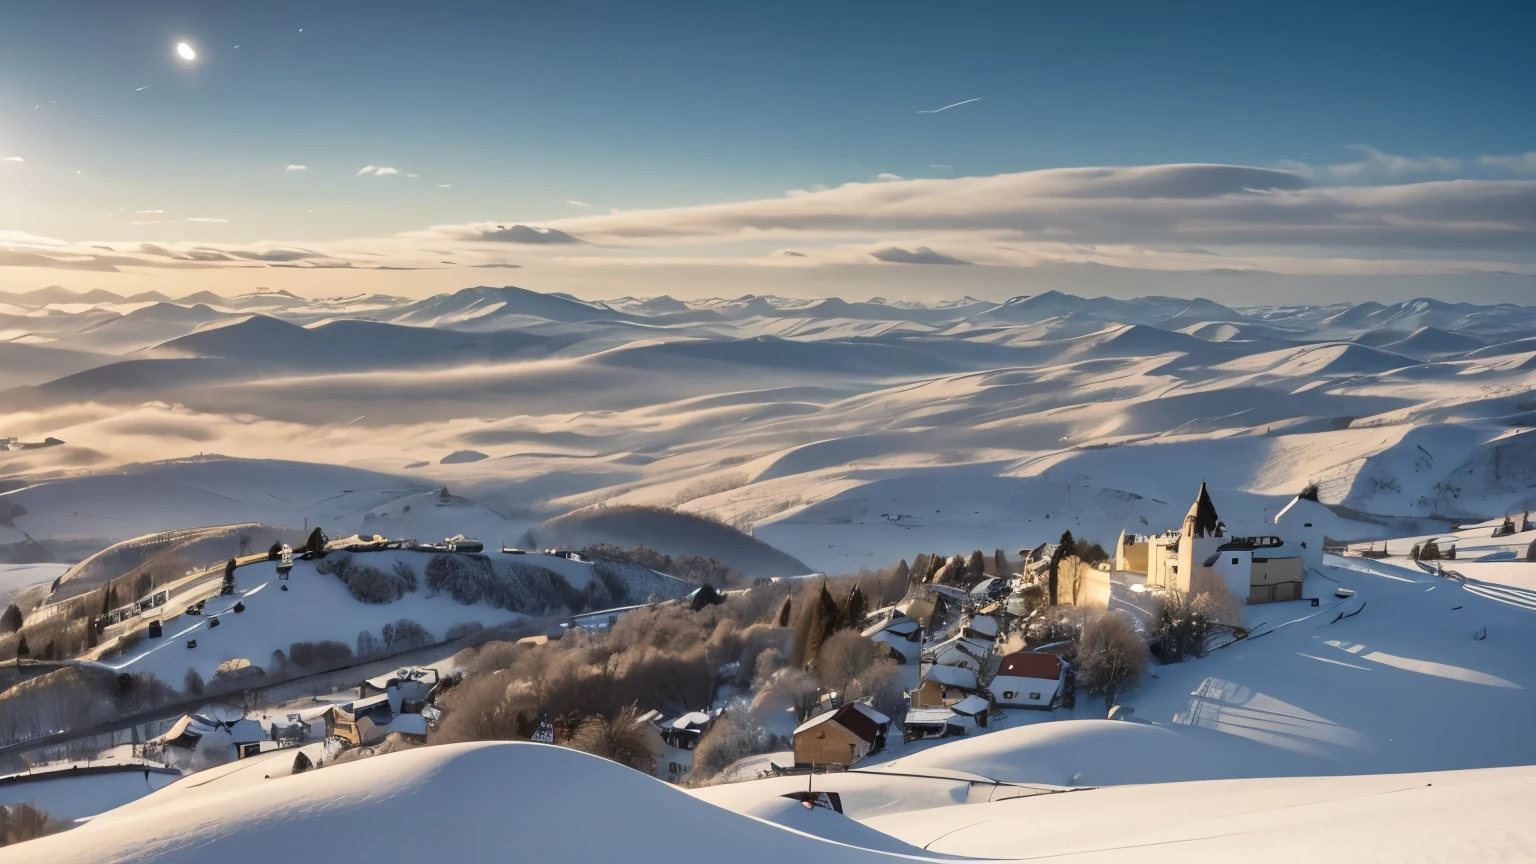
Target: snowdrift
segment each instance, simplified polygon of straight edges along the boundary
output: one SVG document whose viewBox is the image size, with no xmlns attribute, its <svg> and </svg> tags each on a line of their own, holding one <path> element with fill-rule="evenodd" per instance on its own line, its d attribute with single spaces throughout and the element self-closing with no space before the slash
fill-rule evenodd
<svg viewBox="0 0 1536 864">
<path fill-rule="evenodd" d="M 83 827 L 7 850 L 7 860 L 76 864 L 209 862 L 224 864 L 270 864 L 273 860 L 486 861 L 509 857 L 533 861 L 599 861 L 659 857 L 678 849 L 682 831 L 691 850 L 719 849 L 737 862 L 870 862 L 896 859 L 720 810 L 662 782 L 610 762 L 564 748 L 532 744 L 474 744 L 422 748 L 248 784 L 200 787 L 195 776 L 95 819 Z M 823 809 L 795 821 L 810 827 L 847 818 Z M 866 836 L 868 831 L 845 823 L 827 833 Z"/>
</svg>

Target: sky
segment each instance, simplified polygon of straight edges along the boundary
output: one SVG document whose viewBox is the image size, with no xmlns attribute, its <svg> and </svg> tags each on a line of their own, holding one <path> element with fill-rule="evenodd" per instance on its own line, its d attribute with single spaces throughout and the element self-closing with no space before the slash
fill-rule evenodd
<svg viewBox="0 0 1536 864">
<path fill-rule="evenodd" d="M 126 291 L 237 293 L 264 286 L 314 295 L 375 291 L 420 296 L 486 282 L 592 295 L 881 294 L 912 297 L 1003 296 L 1107 272 L 1110 293 L 1186 293 L 1184 273 L 1270 273 L 1298 291 L 1376 293 L 1495 294 L 1518 302 L 1536 282 L 1536 66 L 1536 6 L 1520 3 L 1313 3 L 775 2 L 74 2 L 10 4 L 0 34 L 0 292 L 54 285 Z"/>
</svg>

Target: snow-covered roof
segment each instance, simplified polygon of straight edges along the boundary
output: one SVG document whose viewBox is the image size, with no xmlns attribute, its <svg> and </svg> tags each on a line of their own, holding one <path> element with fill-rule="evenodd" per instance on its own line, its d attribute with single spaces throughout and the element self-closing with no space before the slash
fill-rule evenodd
<svg viewBox="0 0 1536 864">
<path fill-rule="evenodd" d="M 967 629 L 995 638 L 998 632 L 998 621 L 990 616 L 978 615 L 973 617 L 963 626 Z"/>
<path fill-rule="evenodd" d="M 719 711 L 708 712 L 702 711 L 693 711 L 680 716 L 668 723 L 671 728 L 682 730 L 704 727 L 719 715 Z"/>
<path fill-rule="evenodd" d="M 259 721 L 251 719 L 242 719 L 234 722 L 230 727 L 231 740 L 236 744 L 243 744 L 266 740 L 270 740 L 270 735 Z"/>
<path fill-rule="evenodd" d="M 990 702 L 985 698 L 979 695 L 972 694 L 949 708 L 956 713 L 969 716 L 976 716 L 987 713 L 990 709 Z"/>
<path fill-rule="evenodd" d="M 831 720 L 845 709 L 852 709 L 858 711 L 874 723 L 878 725 L 890 724 L 890 718 L 862 702 L 851 702 L 837 708 L 816 716 L 809 719 L 793 730 L 793 734 L 797 735 Z"/>
<path fill-rule="evenodd" d="M 973 670 L 952 666 L 935 665 L 923 673 L 920 680 L 925 681 L 934 681 L 942 685 L 956 687 L 963 689 L 977 689 L 977 676 Z"/>
<path fill-rule="evenodd" d="M 871 638 L 883 632 L 888 632 L 898 635 L 907 635 L 921 629 L 921 623 L 916 620 L 905 616 L 902 616 L 881 621 L 863 630 L 861 635 L 867 638 Z"/>
<path fill-rule="evenodd" d="M 948 707 L 938 707 L 909 710 L 905 716 L 904 725 L 921 725 L 944 724 L 949 723 L 957 719 L 957 715 Z"/>
<path fill-rule="evenodd" d="M 425 735 L 427 731 L 427 725 L 426 718 L 419 714 L 400 714 L 392 718 L 389 723 L 383 726 L 386 732 L 399 732 L 404 734 Z"/>
</svg>

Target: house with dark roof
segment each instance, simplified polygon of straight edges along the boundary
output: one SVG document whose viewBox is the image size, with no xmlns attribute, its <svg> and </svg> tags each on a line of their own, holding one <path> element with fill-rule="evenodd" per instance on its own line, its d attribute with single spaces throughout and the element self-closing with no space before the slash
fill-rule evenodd
<svg viewBox="0 0 1536 864">
<path fill-rule="evenodd" d="M 993 701 L 1000 707 L 1010 707 L 1048 709 L 1056 707 L 1065 697 L 1070 670 L 1067 663 L 1053 654 L 1019 650 L 1003 657 L 998 671 L 987 687 Z"/>
<path fill-rule="evenodd" d="M 891 720 L 883 714 L 862 702 L 850 702 L 810 719 L 793 731 L 795 761 L 797 765 L 831 765 L 846 766 L 884 748 Z"/>
</svg>

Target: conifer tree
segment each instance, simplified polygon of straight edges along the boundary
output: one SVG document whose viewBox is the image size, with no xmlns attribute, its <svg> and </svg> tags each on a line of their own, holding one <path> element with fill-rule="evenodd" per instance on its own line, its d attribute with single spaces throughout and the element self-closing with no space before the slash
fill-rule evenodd
<svg viewBox="0 0 1536 864">
<path fill-rule="evenodd" d="M 859 585 L 855 584 L 850 591 L 843 608 L 841 617 L 845 627 L 852 628 L 858 628 L 868 613 L 868 602 Z"/>
</svg>

